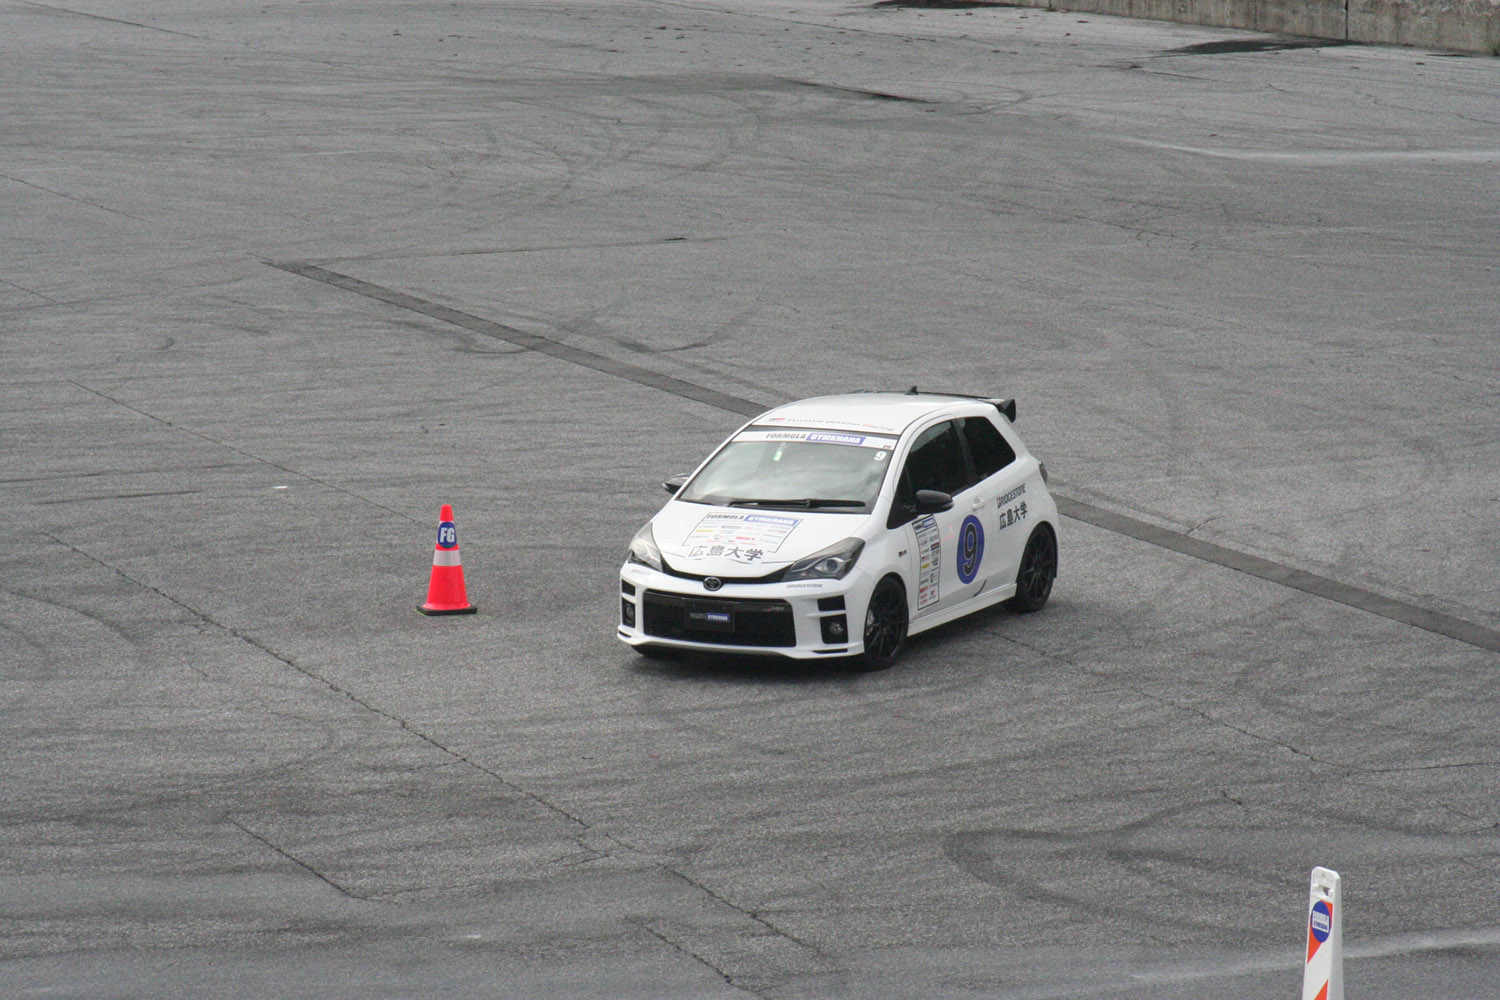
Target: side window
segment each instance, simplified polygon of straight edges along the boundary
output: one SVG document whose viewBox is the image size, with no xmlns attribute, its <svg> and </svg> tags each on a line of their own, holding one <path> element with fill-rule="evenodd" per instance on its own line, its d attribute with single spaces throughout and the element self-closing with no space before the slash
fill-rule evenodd
<svg viewBox="0 0 1500 1000">
<path fill-rule="evenodd" d="M 925 489 L 937 490 L 952 495 L 960 492 L 973 484 L 957 433 L 956 422 L 949 421 L 928 429 L 918 437 L 907 460 L 906 471 L 912 492 Z"/>
<path fill-rule="evenodd" d="M 983 417 L 971 417 L 963 419 L 963 434 L 978 475 L 982 479 L 987 478 L 1015 461 L 1016 454 L 990 420 Z"/>
</svg>

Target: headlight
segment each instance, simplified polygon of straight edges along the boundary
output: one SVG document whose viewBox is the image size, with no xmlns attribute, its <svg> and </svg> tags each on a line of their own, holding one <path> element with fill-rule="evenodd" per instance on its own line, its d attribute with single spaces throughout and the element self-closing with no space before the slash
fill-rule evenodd
<svg viewBox="0 0 1500 1000">
<path fill-rule="evenodd" d="M 781 580 L 788 581 L 811 579 L 841 579 L 853 568 L 864 546 L 863 540 L 851 537 L 795 562 L 785 572 Z"/>
<path fill-rule="evenodd" d="M 654 535 L 649 521 L 635 535 L 629 545 L 627 553 L 627 561 L 642 564 L 659 571 L 663 568 L 662 556 L 654 539 Z"/>
</svg>

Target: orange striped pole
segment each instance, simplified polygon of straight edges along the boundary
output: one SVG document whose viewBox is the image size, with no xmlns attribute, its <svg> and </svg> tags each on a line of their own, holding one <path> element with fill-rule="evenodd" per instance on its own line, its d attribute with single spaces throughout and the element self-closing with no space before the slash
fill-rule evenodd
<svg viewBox="0 0 1500 1000">
<path fill-rule="evenodd" d="M 1307 924 L 1307 944 L 1302 993 L 1303 1000 L 1343 1000 L 1342 911 L 1340 877 L 1337 872 L 1321 867 L 1312 869 Z"/>
</svg>

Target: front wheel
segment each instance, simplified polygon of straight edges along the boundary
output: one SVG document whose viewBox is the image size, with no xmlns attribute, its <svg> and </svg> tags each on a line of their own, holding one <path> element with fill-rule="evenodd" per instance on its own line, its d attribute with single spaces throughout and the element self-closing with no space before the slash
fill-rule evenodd
<svg viewBox="0 0 1500 1000">
<path fill-rule="evenodd" d="M 867 608 L 863 633 L 864 651 L 856 660 L 856 668 L 867 671 L 884 670 L 894 663 L 906 638 L 908 623 L 908 614 L 905 588 L 898 578 L 891 576 L 882 580 L 873 591 Z"/>
<path fill-rule="evenodd" d="M 1005 602 L 1006 607 L 1016 612 L 1027 613 L 1041 610 L 1047 602 L 1058 570 L 1058 548 L 1056 538 L 1050 526 L 1042 523 L 1032 534 L 1027 541 L 1017 573 L 1015 596 Z"/>
</svg>

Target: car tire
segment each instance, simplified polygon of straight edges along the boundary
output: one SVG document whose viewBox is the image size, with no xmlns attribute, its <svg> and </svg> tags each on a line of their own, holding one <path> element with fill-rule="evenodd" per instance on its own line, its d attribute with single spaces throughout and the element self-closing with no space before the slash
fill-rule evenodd
<svg viewBox="0 0 1500 1000">
<path fill-rule="evenodd" d="M 887 669 L 895 662 L 906 640 L 909 618 L 905 587 L 898 577 L 889 576 L 880 581 L 872 593 L 866 611 L 863 633 L 864 651 L 855 660 L 856 668 L 863 671 L 875 671 Z"/>
<path fill-rule="evenodd" d="M 1046 605 L 1057 573 L 1058 563 L 1058 548 L 1055 534 L 1049 525 L 1041 524 L 1028 538 L 1017 572 L 1015 596 L 1004 603 L 1007 608 L 1018 613 L 1029 613 L 1041 610 Z"/>
</svg>

